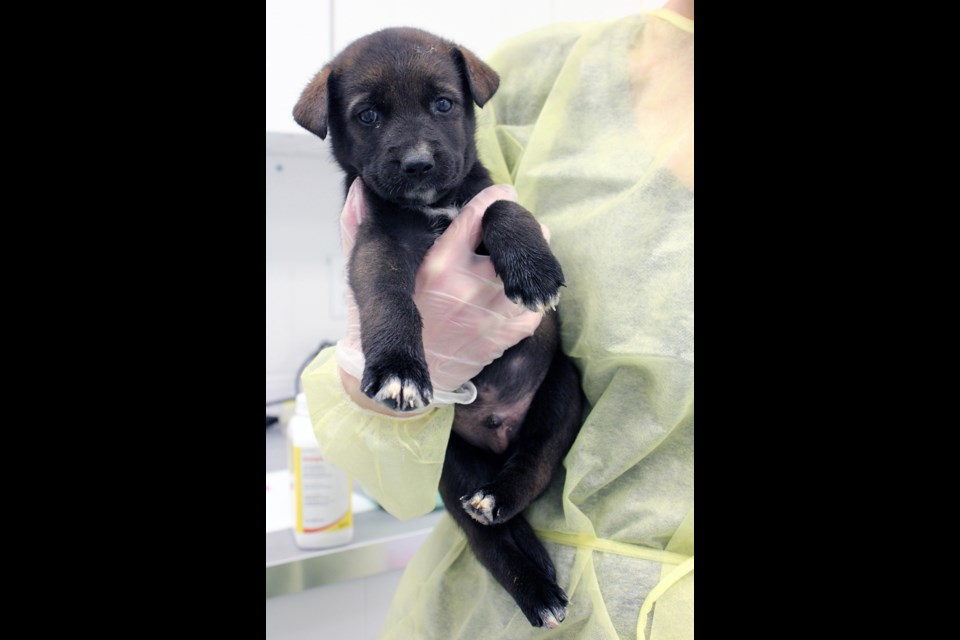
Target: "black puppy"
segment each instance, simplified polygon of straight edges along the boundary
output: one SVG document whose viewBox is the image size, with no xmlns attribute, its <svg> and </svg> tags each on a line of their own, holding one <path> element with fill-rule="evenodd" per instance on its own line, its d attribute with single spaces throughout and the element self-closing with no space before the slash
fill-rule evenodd
<svg viewBox="0 0 960 640">
<path fill-rule="evenodd" d="M 293 111 L 297 123 L 322 138 L 331 135 L 334 156 L 346 174 L 346 189 L 359 176 L 363 181 L 366 210 L 349 263 L 349 282 L 358 305 L 365 366 L 361 382 L 362 392 L 394 410 L 407 411 L 429 405 L 433 392 L 423 351 L 421 318 L 413 300 L 416 272 L 427 250 L 469 199 L 492 183 L 488 172 L 476 159 L 474 103 L 482 107 L 500 85 L 497 74 L 468 50 L 420 30 L 396 28 L 377 32 L 352 43 L 310 82 Z M 479 393 L 474 404 L 457 406 L 439 488 L 446 506 L 467 536 L 479 560 L 516 601 L 532 625 L 555 627 L 564 619 L 567 596 L 557 584 L 553 562 L 520 512 L 542 493 L 578 433 L 582 403 L 578 373 L 561 351 L 555 307 L 564 276 L 532 215 L 516 203 L 498 200 L 487 209 L 482 222 L 482 241 L 509 298 L 546 314 L 535 334 L 515 345 L 473 379 Z"/>
</svg>

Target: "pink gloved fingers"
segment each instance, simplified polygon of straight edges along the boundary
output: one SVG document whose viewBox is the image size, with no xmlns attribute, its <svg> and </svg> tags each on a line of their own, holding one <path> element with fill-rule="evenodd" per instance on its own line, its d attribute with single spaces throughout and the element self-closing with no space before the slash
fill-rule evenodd
<svg viewBox="0 0 960 640">
<path fill-rule="evenodd" d="M 423 332 L 426 357 L 434 388 L 446 390 L 455 389 L 472 378 L 507 349 L 534 332 L 542 317 L 507 299 L 503 292 L 503 283 L 496 275 L 490 257 L 475 254 L 475 249 L 481 242 L 483 216 L 490 205 L 499 200 L 517 201 L 516 191 L 508 185 L 496 185 L 483 190 L 468 203 L 427 254 L 418 274 L 415 299 L 424 321 Z"/>
<path fill-rule="evenodd" d="M 474 251 L 482 239 L 482 219 L 488 207 L 495 202 L 501 200 L 516 202 L 518 198 L 515 189 L 510 185 L 493 185 L 481 191 L 465 205 L 458 216 L 429 251 L 418 274 L 416 291 L 440 290 L 451 292 L 465 302 L 487 308 L 492 312 L 508 318 L 517 317 L 527 312 L 525 308 L 512 302 L 503 295 L 503 285 L 496 273 L 490 257 L 477 255 Z M 456 310 L 447 308 L 448 313 Z M 549 239 L 548 231 L 544 234 Z"/>
<path fill-rule="evenodd" d="M 474 253 L 482 238 L 482 221 L 486 209 L 497 200 L 517 201 L 516 191 L 509 185 L 495 185 L 483 190 L 469 202 L 427 253 L 417 275 L 414 299 L 422 315 L 424 349 L 434 389 L 450 391 L 458 389 L 509 348 L 535 331 L 542 316 L 510 301 L 504 294 L 502 281 L 497 277 L 490 258 Z M 358 227 L 366 212 L 361 180 L 357 179 L 350 187 L 340 218 L 341 238 L 344 254 L 348 258 L 353 249 Z M 348 286 L 346 295 L 348 310 L 348 335 L 337 344 L 345 347 L 342 362 L 338 350 L 338 361 L 343 367 L 349 361 L 359 375 L 362 365 L 359 316 L 352 293 Z"/>
<path fill-rule="evenodd" d="M 550 243 L 551 239 L 551 233 L 549 228 L 545 224 L 541 223 L 540 225 L 542 233 L 548 244 Z"/>
<path fill-rule="evenodd" d="M 349 260 L 355 241 L 357 230 L 365 213 L 365 202 L 363 198 L 362 183 L 361 178 L 356 178 L 350 187 L 340 217 L 341 239 L 345 259 Z"/>
<path fill-rule="evenodd" d="M 365 213 L 365 203 L 363 198 L 362 181 L 358 177 L 351 185 L 341 212 L 340 221 L 341 240 L 345 262 L 348 263 L 354 246 L 358 227 Z M 346 288 L 346 302 L 348 314 L 347 324 L 348 328 L 347 334 L 340 344 L 344 345 L 357 351 L 361 351 L 359 312 L 351 289 L 348 284 Z"/>
<path fill-rule="evenodd" d="M 498 200 L 517 201 L 516 189 L 509 185 L 494 185 L 481 191 L 464 206 L 457 217 L 437 240 L 426 256 L 430 257 L 423 262 L 427 267 L 427 277 L 433 277 L 442 273 L 449 266 L 455 263 L 466 264 L 469 257 L 477 258 L 471 266 L 474 273 L 485 275 L 489 272 L 489 280 L 495 280 L 495 274 L 488 258 L 476 255 L 475 251 L 482 239 L 482 220 L 485 212 L 489 205 Z"/>
<path fill-rule="evenodd" d="M 451 244 L 457 248 L 461 248 L 465 245 L 474 250 L 479 246 L 482 236 L 482 219 L 488 207 L 495 202 L 499 200 L 517 201 L 517 193 L 511 185 L 493 185 L 482 190 L 463 206 L 459 215 L 437 242 L 442 245 Z M 448 237 L 448 232 L 453 231 Z"/>
</svg>

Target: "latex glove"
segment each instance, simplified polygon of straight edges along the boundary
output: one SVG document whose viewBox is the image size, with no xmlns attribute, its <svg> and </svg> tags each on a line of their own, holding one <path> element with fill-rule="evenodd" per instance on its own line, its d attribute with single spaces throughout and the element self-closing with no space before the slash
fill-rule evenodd
<svg viewBox="0 0 960 640">
<path fill-rule="evenodd" d="M 482 218 L 488 206 L 498 200 L 518 201 L 516 191 L 510 185 L 494 185 L 483 190 L 464 206 L 460 213 L 426 254 L 417 275 L 414 300 L 423 320 L 423 337 L 426 361 L 434 390 L 433 404 L 471 403 L 477 392 L 469 380 L 519 341 L 534 334 L 543 316 L 509 300 L 503 293 L 503 283 L 496 275 L 491 259 L 474 253 L 482 238 Z M 344 371 L 359 380 L 363 370 L 359 315 L 350 286 L 347 286 L 348 334 L 338 343 L 337 362 Z M 344 255 L 348 260 L 353 249 L 357 229 L 365 213 L 362 184 L 358 177 L 350 187 L 340 218 Z M 549 240 L 549 231 L 541 224 L 545 236 Z"/>
</svg>

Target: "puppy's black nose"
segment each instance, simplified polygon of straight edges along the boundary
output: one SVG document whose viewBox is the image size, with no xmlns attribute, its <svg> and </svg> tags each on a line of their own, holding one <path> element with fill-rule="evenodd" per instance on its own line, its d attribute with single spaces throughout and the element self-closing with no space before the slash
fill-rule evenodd
<svg viewBox="0 0 960 640">
<path fill-rule="evenodd" d="M 405 174 L 411 177 L 418 177 L 430 171 L 433 167 L 433 157 L 431 153 L 420 150 L 411 150 L 401 159 L 401 171 Z"/>
</svg>

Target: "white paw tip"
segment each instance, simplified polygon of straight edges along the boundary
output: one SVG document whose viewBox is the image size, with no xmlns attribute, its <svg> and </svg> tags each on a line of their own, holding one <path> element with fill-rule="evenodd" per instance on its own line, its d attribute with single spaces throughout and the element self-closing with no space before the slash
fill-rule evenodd
<svg viewBox="0 0 960 640">
<path fill-rule="evenodd" d="M 548 300 L 543 302 L 538 303 L 533 306 L 528 308 L 532 311 L 539 313 L 542 315 L 551 310 L 555 311 L 559 301 L 559 293 Z M 513 301 L 518 304 L 521 304 L 520 300 L 518 299 Z"/>
<path fill-rule="evenodd" d="M 462 504 L 468 515 L 475 520 L 483 524 L 491 524 L 494 519 L 493 512 L 497 501 L 493 495 L 486 495 L 482 492 L 478 492 L 469 498 L 465 497 L 461 499 Z"/>
<path fill-rule="evenodd" d="M 560 298 L 559 293 L 541 305 L 538 305 L 538 311 L 541 313 L 545 313 L 548 311 L 553 310 L 555 311 L 557 306 Z"/>
<path fill-rule="evenodd" d="M 382 401 L 388 398 L 395 400 L 397 400 L 403 387 L 399 378 L 394 376 L 387 379 L 387 380 L 378 392 L 375 397 L 376 400 Z"/>
<path fill-rule="evenodd" d="M 408 384 L 403 385 L 404 406 L 413 409 L 418 409 L 423 407 L 423 402 L 416 388 L 413 384 L 408 383 Z"/>
<path fill-rule="evenodd" d="M 544 626 L 551 629 L 556 628 L 565 620 L 567 613 L 565 607 L 552 607 L 539 610 L 538 613 L 542 621 Z"/>
<path fill-rule="evenodd" d="M 488 525 L 489 521 L 485 518 L 479 515 L 472 511 L 467 510 L 466 513 L 473 519 L 477 522 L 484 525 Z"/>
</svg>

